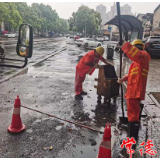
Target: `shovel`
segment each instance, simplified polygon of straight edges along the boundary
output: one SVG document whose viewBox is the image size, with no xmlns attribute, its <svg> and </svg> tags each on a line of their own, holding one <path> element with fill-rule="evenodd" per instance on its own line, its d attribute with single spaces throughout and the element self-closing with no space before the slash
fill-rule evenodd
<svg viewBox="0 0 160 160">
<path fill-rule="evenodd" d="M 119 117 L 121 123 L 126 124 L 128 124 L 128 118 L 124 116 L 124 112 L 123 101 L 123 87 L 121 83 L 121 103 L 122 113 L 122 117 Z M 119 27 L 120 41 L 120 45 L 122 45 L 122 35 L 121 24 L 120 9 L 120 3 L 118 2 L 116 2 L 117 6 L 117 11 L 118 19 Z M 120 77 L 121 79 L 122 65 L 122 56 L 123 52 L 120 48 Z"/>
</svg>

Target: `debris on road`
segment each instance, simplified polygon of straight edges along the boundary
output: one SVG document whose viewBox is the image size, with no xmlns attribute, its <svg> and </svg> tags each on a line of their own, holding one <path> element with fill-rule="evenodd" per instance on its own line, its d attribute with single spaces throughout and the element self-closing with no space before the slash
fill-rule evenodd
<svg viewBox="0 0 160 160">
<path fill-rule="evenodd" d="M 90 143 L 91 141 L 91 146 L 94 146 L 98 143 L 93 139 L 89 139 Z"/>
<path fill-rule="evenodd" d="M 52 150 L 53 148 L 53 146 L 51 146 L 50 145 L 49 150 Z"/>
<path fill-rule="evenodd" d="M 73 147 L 77 147 L 74 145 L 73 143 Z"/>
</svg>

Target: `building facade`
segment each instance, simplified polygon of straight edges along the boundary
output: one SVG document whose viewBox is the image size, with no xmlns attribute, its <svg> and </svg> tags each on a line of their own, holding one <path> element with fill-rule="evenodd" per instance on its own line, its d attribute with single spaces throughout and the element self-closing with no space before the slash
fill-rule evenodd
<svg viewBox="0 0 160 160">
<path fill-rule="evenodd" d="M 153 13 L 148 13 L 144 14 L 138 14 L 137 17 L 142 23 L 143 29 L 144 33 L 143 31 L 143 36 L 146 37 L 150 36 L 151 34 L 152 29 L 153 17 Z"/>
<path fill-rule="evenodd" d="M 117 7 L 115 2 L 114 1 L 113 6 L 111 6 L 111 10 L 110 11 L 106 13 L 106 7 L 103 5 L 102 4 L 96 7 L 96 11 L 100 13 L 102 18 L 101 30 L 108 30 L 108 25 L 106 25 L 104 24 L 113 18 L 117 15 Z M 123 15 L 133 15 L 133 13 L 131 11 L 131 7 L 127 4 L 124 5 L 120 7 L 121 13 Z M 118 35 L 119 30 L 117 26 L 112 25 L 112 32 L 116 34 L 117 33 Z"/>
<path fill-rule="evenodd" d="M 154 9 L 153 21 L 152 30 L 153 30 L 152 34 L 155 35 L 160 35 L 160 6 L 159 4 L 155 10 Z"/>
<path fill-rule="evenodd" d="M 107 13 L 106 14 L 106 22 L 107 22 L 113 18 L 117 15 L 117 7 L 115 1 L 112 7 L 111 5 L 111 10 Z M 121 15 L 134 15 L 131 11 L 131 7 L 127 4 L 124 5 L 120 7 Z"/>
<path fill-rule="evenodd" d="M 96 7 L 96 11 L 100 13 L 101 15 L 102 20 L 102 24 L 105 23 L 106 19 L 106 12 L 107 8 L 103 5 L 101 4 Z"/>
</svg>

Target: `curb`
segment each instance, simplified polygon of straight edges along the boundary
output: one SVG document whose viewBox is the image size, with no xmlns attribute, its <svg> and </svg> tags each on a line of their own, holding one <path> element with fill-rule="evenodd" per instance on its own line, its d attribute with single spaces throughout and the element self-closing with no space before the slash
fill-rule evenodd
<svg viewBox="0 0 160 160">
<path fill-rule="evenodd" d="M 50 58 L 63 51 L 66 50 L 66 47 L 63 47 L 61 50 L 57 51 L 56 50 L 53 52 L 51 52 L 52 54 L 46 57 L 41 60 L 40 60 L 37 62 L 31 65 L 28 64 L 27 67 L 24 68 L 20 70 L 16 73 L 12 75 L 11 76 L 4 79 L 0 81 L 0 84 L 9 80 L 10 80 L 10 79 L 22 74 L 24 71 L 24 74 L 26 70 L 30 67 L 38 64 L 39 63 L 40 63 Z"/>
</svg>

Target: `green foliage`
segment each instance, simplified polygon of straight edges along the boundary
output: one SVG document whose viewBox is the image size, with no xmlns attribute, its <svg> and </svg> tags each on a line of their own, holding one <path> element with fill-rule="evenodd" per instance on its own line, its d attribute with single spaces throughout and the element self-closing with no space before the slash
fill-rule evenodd
<svg viewBox="0 0 160 160">
<path fill-rule="evenodd" d="M 51 6 L 42 4 L 34 3 L 30 6 L 28 6 L 26 2 L 0 2 L 0 23 L 5 22 L 5 25 L 9 26 L 9 31 L 12 28 L 18 29 L 19 25 L 22 23 L 27 23 L 32 25 L 34 30 L 40 32 L 45 32 L 52 31 L 57 32 L 64 33 L 68 32 L 69 28 L 69 26 L 68 21 L 60 18 L 59 17 L 55 10 L 52 9 Z"/>
<path fill-rule="evenodd" d="M 1 24 L 4 20 L 9 18 L 9 11 L 5 2 L 1 2 L 0 5 L 0 22 Z"/>
<path fill-rule="evenodd" d="M 14 3 L 8 2 L 1 2 L 0 5 L 0 23 L 2 23 L 2 21 L 6 22 L 4 23 L 8 25 L 9 29 L 13 28 L 15 29 L 19 27 L 19 26 L 22 22 L 22 18 L 19 13 L 17 9 L 17 7 Z"/>
<path fill-rule="evenodd" d="M 87 34 L 92 35 L 97 33 L 99 29 L 99 27 L 102 21 L 101 18 L 100 14 L 92 9 L 89 8 L 89 7 L 82 5 L 83 6 L 79 7 L 78 11 L 76 12 L 77 13 L 73 12 L 72 17 L 68 20 L 70 29 L 68 30 L 75 31 L 82 33 L 85 28 L 85 24 L 86 26 L 86 28 Z"/>
</svg>

